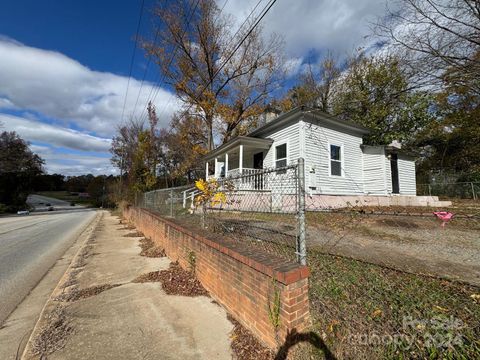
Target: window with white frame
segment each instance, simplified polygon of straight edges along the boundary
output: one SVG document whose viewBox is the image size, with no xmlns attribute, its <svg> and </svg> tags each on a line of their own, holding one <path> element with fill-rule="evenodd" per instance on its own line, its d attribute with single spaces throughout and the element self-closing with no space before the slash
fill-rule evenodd
<svg viewBox="0 0 480 360">
<path fill-rule="evenodd" d="M 280 168 L 288 166 L 287 165 L 287 144 L 285 143 L 275 147 L 275 167 L 276 169 Z"/>
<path fill-rule="evenodd" d="M 330 147 L 330 174 L 334 176 L 342 176 L 342 147 L 340 146 L 331 144 Z"/>
</svg>

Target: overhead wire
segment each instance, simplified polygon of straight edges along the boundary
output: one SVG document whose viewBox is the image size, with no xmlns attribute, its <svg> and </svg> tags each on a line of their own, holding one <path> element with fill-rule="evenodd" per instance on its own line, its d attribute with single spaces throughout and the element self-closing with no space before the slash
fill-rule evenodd
<svg viewBox="0 0 480 360">
<path fill-rule="evenodd" d="M 144 10 L 145 0 L 142 0 L 141 4 L 139 17 L 137 25 L 135 38 L 131 59 L 129 69 L 129 73 L 125 95 L 122 110 L 121 118 L 121 122 L 123 122 L 126 104 L 127 99 L 129 90 L 130 82 L 132 74 L 134 61 L 137 47 L 137 42 L 141 24 L 142 19 Z"/>
</svg>

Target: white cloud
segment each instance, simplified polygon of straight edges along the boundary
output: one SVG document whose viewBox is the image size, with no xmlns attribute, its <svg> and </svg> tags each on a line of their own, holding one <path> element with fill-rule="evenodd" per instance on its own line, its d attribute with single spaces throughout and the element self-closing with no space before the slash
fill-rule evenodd
<svg viewBox="0 0 480 360">
<path fill-rule="evenodd" d="M 80 175 L 90 173 L 95 175 L 106 174 L 118 174 L 118 169 L 114 168 L 110 161 L 109 154 L 107 153 L 93 153 L 85 151 L 75 152 L 65 152 L 65 149 L 61 149 L 43 145 L 35 144 L 30 144 L 30 149 L 46 161 L 45 169 L 49 174 L 58 173 L 71 176 L 74 175 Z"/>
<path fill-rule="evenodd" d="M 0 122 L 2 122 L 5 130 L 10 131 L 16 131 L 20 136 L 26 140 L 47 143 L 53 146 L 69 148 L 76 150 L 104 152 L 108 152 L 110 147 L 111 141 L 109 138 L 105 138 L 94 136 L 74 130 L 63 127 L 51 125 L 30 119 L 13 116 L 0 113 Z"/>
<path fill-rule="evenodd" d="M 95 175 L 106 174 L 117 174 L 118 170 L 112 166 L 109 158 L 75 154 L 61 154 L 61 156 L 56 152 L 49 150 L 42 150 L 37 152 L 46 162 L 46 169 L 48 173 L 60 173 L 66 175 L 78 175 L 91 173 Z"/>
<path fill-rule="evenodd" d="M 47 117 L 55 119 L 67 126 L 72 123 L 78 128 L 103 136 L 111 137 L 120 122 L 128 78 L 110 73 L 93 71 L 74 60 L 60 53 L 31 47 L 0 37 L 0 101 L 0 108 L 14 108 L 38 112 Z M 157 113 L 163 114 L 159 126 L 166 126 L 178 105 L 175 99 L 171 99 L 171 93 L 160 88 L 154 103 L 158 109 Z M 133 112 L 140 88 L 140 81 L 131 78 L 124 119 L 127 119 Z M 134 115 L 139 116 L 152 92 L 152 84 L 145 82 Z"/>
<path fill-rule="evenodd" d="M 118 175 L 118 171 L 109 164 L 109 160 L 107 159 L 101 162 L 99 161 L 96 165 L 92 166 L 92 164 L 84 164 L 80 162 L 71 164 L 65 164 L 59 163 L 54 160 L 48 162 L 46 168 L 48 173 L 53 174 L 55 173 L 70 176 L 75 176 L 87 174 L 100 175 Z"/>
<path fill-rule="evenodd" d="M 262 21 L 262 24 L 267 35 L 274 32 L 284 37 L 287 57 L 295 61 L 306 56 L 309 51 L 313 49 L 321 53 L 328 50 L 343 58 L 360 46 L 370 46 L 369 41 L 375 41 L 364 38 L 370 34 L 369 24 L 385 12 L 385 0 L 298 0 L 296 1 L 277 1 Z M 238 16 L 236 27 L 240 25 L 243 20 L 250 12 L 258 0 L 230 0 L 223 11 Z M 255 15 L 266 5 L 265 0 L 257 9 Z M 218 0 L 219 6 L 223 6 L 223 0 Z M 293 69 L 302 70 L 298 66 Z"/>
</svg>

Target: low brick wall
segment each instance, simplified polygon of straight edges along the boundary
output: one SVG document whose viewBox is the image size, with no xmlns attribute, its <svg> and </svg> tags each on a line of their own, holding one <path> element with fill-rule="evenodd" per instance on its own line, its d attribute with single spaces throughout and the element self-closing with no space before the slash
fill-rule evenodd
<svg viewBox="0 0 480 360">
<path fill-rule="evenodd" d="M 165 249 L 167 256 L 174 261 L 178 261 L 185 268 L 189 268 L 191 255 L 195 254 L 195 269 L 197 277 L 213 298 L 223 306 L 241 323 L 250 330 L 263 342 L 270 347 L 274 348 L 282 344 L 288 331 L 294 329 L 301 333 L 310 323 L 308 292 L 308 281 L 309 271 L 308 267 L 249 250 L 240 244 L 222 238 L 204 237 L 185 228 L 148 210 L 130 207 L 123 211 L 124 218 L 135 225 L 145 236 L 150 238 L 159 246 Z M 279 299 L 279 325 L 276 332 L 271 320 L 272 309 L 278 308 L 275 298 Z"/>
</svg>

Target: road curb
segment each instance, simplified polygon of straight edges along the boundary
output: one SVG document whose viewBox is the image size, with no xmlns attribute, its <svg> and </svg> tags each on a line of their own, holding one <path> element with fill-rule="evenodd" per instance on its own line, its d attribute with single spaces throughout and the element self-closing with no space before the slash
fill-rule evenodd
<svg viewBox="0 0 480 360">
<path fill-rule="evenodd" d="M 72 266 L 78 258 L 80 253 L 92 238 L 95 230 L 103 218 L 105 211 L 99 211 L 95 216 L 85 227 L 76 239 L 74 243 L 81 237 L 85 237 L 75 254 L 72 258 L 67 268 L 45 303 L 31 332 L 20 359 L 28 359 L 33 357 L 31 351 L 32 343 L 42 326 L 45 318 L 45 316 L 54 301 L 53 299 L 60 291 L 61 284 L 64 284 L 69 275 L 72 270 Z"/>
</svg>

